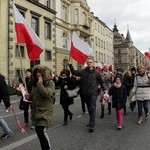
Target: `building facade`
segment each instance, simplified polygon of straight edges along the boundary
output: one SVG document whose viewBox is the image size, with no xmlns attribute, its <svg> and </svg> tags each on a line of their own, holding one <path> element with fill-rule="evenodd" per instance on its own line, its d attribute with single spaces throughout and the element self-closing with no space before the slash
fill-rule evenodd
<svg viewBox="0 0 150 150">
<path fill-rule="evenodd" d="M 102 22 L 99 18 L 94 16 L 94 15 L 91 11 L 90 13 L 90 8 L 87 3 L 86 0 L 59 0 L 57 1 L 56 10 L 57 11 L 56 18 L 56 65 L 57 75 L 62 69 L 67 67 L 67 60 L 69 57 L 70 46 L 71 40 L 72 32 L 75 31 L 81 39 L 89 44 L 93 51 L 90 57 L 94 58 L 95 61 L 106 63 L 113 65 L 113 61 L 114 57 L 113 52 L 113 34 L 111 30 L 107 27 L 105 23 Z M 83 66 L 74 61 L 72 61 L 73 64 L 76 69 L 81 69 L 82 67 Z"/>
<path fill-rule="evenodd" d="M 114 41 L 113 46 L 114 44 L 114 65 L 115 69 L 116 69 L 120 68 L 124 70 L 129 69 L 134 66 L 135 67 L 141 64 L 142 65 L 144 65 L 145 61 L 145 57 L 144 56 L 133 44 L 133 43 L 129 30 L 127 32 L 126 39 L 123 34 L 120 34 L 118 28 L 117 30 L 117 26 L 115 23 L 113 30 L 113 34 L 114 38 L 113 36 Z"/>
<path fill-rule="evenodd" d="M 55 70 L 55 16 L 56 13 L 55 8 L 55 1 L 45 0 L 0 0 L 0 51 L 2 52 L 0 55 L 0 65 L 1 73 L 4 74 L 9 83 L 13 82 L 13 80 L 17 80 L 17 78 L 21 75 L 22 69 L 24 70 L 28 68 L 32 68 L 34 65 L 39 64 L 43 64 L 49 67 L 52 71 Z M 14 3 L 15 4 L 17 8 L 31 26 L 35 32 L 39 37 L 44 44 L 45 45 L 45 49 L 42 53 L 37 61 L 33 62 L 30 61 L 27 54 L 26 46 L 23 44 L 17 44 L 15 29 L 14 17 L 13 14 L 12 3 Z M 20 56 L 21 54 L 21 59 L 22 61 L 20 61 Z M 5 14 L 7 15 L 2 15 Z"/>
<path fill-rule="evenodd" d="M 97 17 L 92 16 L 94 17 L 93 21 L 92 25 L 93 23 L 93 38 L 94 40 L 93 44 L 94 56 L 94 60 L 99 62 L 103 64 L 103 63 L 114 66 L 114 58 L 113 41 L 113 34 L 112 30 L 108 28 L 108 26 Z"/>
<path fill-rule="evenodd" d="M 59 75 L 61 70 L 68 67 L 67 62 L 68 62 L 70 47 L 72 36 L 72 32 L 75 31 L 82 40 L 88 43 L 91 47 L 93 51 L 90 57 L 94 58 L 95 61 L 103 62 L 104 63 L 113 64 L 113 35 L 112 31 L 108 28 L 106 24 L 104 23 L 91 12 L 86 0 L 23 0 L 0 0 L 0 58 L 0 66 L 1 72 L 6 78 L 9 83 L 11 83 L 15 80 L 16 81 L 21 74 L 22 70 L 32 67 L 37 64 L 41 64 L 45 65 L 50 68 L 52 72 L 55 71 Z M 20 12 L 31 26 L 35 32 L 39 37 L 45 46 L 45 50 L 41 54 L 38 60 L 33 63 L 28 57 L 26 47 L 24 44 L 17 44 L 15 28 L 14 18 L 13 14 L 12 3 L 14 3 Z M 83 66 L 79 64 L 75 61 L 71 60 L 73 65 L 77 69 L 81 69 Z M 20 62 L 20 55 L 22 60 Z"/>
</svg>

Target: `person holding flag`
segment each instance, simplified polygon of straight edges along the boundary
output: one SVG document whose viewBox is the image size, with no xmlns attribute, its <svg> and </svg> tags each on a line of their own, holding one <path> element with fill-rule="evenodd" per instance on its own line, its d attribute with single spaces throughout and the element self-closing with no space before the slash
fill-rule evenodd
<svg viewBox="0 0 150 150">
<path fill-rule="evenodd" d="M 93 132 L 94 130 L 95 123 L 96 107 L 96 102 L 99 91 L 98 85 L 99 87 L 99 84 L 104 91 L 105 89 L 102 79 L 99 73 L 94 66 L 94 63 L 92 59 L 90 58 L 88 58 L 92 51 L 89 45 L 85 42 L 81 40 L 75 32 L 73 32 L 72 37 L 71 48 L 70 52 L 70 56 L 79 63 L 84 65 L 87 60 L 87 65 L 84 69 L 80 70 L 74 70 L 73 66 L 70 62 L 70 58 L 69 61 L 69 66 L 72 74 L 76 76 L 80 76 L 82 79 L 81 83 L 82 85 L 81 90 L 87 106 L 89 115 L 89 122 L 87 126 L 88 128 L 89 126 L 89 132 Z"/>
<path fill-rule="evenodd" d="M 87 67 L 81 70 L 74 70 L 73 66 L 72 65 L 69 61 L 69 66 L 72 74 L 76 76 L 80 76 L 82 78 L 81 82 L 82 86 L 81 89 L 83 93 L 84 98 L 88 109 L 89 117 L 89 122 L 87 126 L 88 128 L 89 126 L 89 132 L 93 132 L 94 130 L 95 123 L 96 107 L 96 102 L 98 94 L 98 86 L 100 85 L 103 91 L 104 90 L 105 90 L 102 79 L 99 73 L 93 65 L 93 60 L 90 58 L 88 58 L 87 63 Z"/>
</svg>

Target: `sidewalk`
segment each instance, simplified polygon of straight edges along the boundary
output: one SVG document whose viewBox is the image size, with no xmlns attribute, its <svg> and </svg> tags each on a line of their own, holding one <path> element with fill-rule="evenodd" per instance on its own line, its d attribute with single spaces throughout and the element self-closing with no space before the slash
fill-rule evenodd
<svg viewBox="0 0 150 150">
<path fill-rule="evenodd" d="M 10 100 L 16 100 L 21 98 L 21 96 L 14 95 L 10 95 Z"/>
<path fill-rule="evenodd" d="M 17 100 L 21 98 L 21 96 L 14 95 L 10 95 L 10 100 Z M 57 89 L 55 90 L 57 95 L 58 94 L 60 93 L 60 89 Z"/>
</svg>

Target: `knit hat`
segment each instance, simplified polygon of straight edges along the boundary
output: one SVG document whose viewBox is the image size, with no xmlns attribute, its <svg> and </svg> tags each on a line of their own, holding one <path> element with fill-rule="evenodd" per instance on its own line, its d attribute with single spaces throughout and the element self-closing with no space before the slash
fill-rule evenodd
<svg viewBox="0 0 150 150">
<path fill-rule="evenodd" d="M 135 67 L 131 67 L 132 68 L 129 70 L 134 71 L 136 72 L 136 68 Z"/>
<path fill-rule="evenodd" d="M 122 83 L 122 76 L 118 75 L 114 78 L 114 82 L 116 82 L 116 79 L 119 78 Z"/>
<path fill-rule="evenodd" d="M 24 72 L 28 72 L 32 73 L 32 70 L 30 69 L 28 69 Z"/>
</svg>

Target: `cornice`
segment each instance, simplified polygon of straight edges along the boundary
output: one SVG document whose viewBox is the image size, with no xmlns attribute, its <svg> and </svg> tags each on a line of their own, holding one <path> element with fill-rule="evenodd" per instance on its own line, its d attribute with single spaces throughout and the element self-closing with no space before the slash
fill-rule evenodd
<svg viewBox="0 0 150 150">
<path fill-rule="evenodd" d="M 24 10 L 22 11 L 27 11 L 28 9 L 24 7 L 17 4 L 14 5 L 19 9 Z"/>
<path fill-rule="evenodd" d="M 50 8 L 49 8 L 42 4 L 36 1 L 32 0 L 25 0 L 27 1 L 33 4 L 34 4 L 39 7 L 52 13 L 54 14 L 58 13 L 56 11 Z"/>
<path fill-rule="evenodd" d="M 69 0 L 63 0 L 61 1 L 69 5 L 71 4 L 71 1 Z"/>
<path fill-rule="evenodd" d="M 69 54 L 69 50 L 65 49 L 59 48 L 56 47 L 56 53 Z"/>
<path fill-rule="evenodd" d="M 70 25 L 66 25 L 62 23 L 56 22 L 56 26 L 57 25 L 61 27 L 71 31 L 72 29 L 68 26 Z"/>
</svg>

